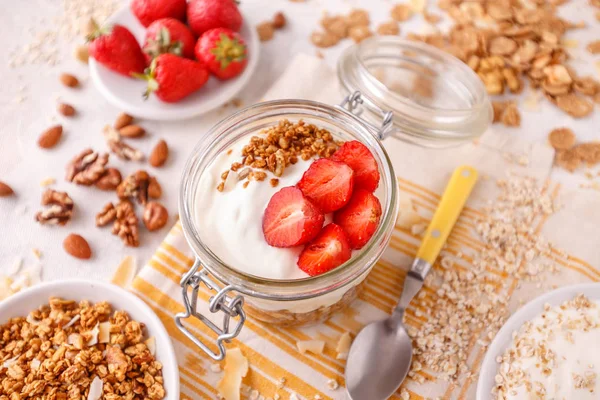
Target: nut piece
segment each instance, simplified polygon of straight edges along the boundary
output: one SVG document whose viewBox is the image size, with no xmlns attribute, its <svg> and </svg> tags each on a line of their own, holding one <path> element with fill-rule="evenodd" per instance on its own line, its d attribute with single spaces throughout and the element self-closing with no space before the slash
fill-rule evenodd
<svg viewBox="0 0 600 400">
<path fill-rule="evenodd" d="M 275 29 L 274 24 L 270 21 L 266 21 L 257 25 L 256 29 L 260 39 L 260 41 L 268 41 L 272 39 L 274 35 L 274 31 Z"/>
<path fill-rule="evenodd" d="M 126 113 L 120 113 L 117 118 L 114 124 L 114 128 L 118 130 L 119 130 L 133 123 L 134 118 L 130 115 Z"/>
<path fill-rule="evenodd" d="M 160 229 L 165 226 L 168 220 L 168 212 L 166 208 L 158 202 L 153 201 L 146 204 L 143 215 L 143 220 L 144 224 L 149 231 L 154 231 Z"/>
<path fill-rule="evenodd" d="M 272 24 L 275 29 L 281 29 L 286 26 L 287 21 L 285 16 L 282 12 L 278 12 L 274 15 L 273 19 Z"/>
<path fill-rule="evenodd" d="M 356 43 L 358 43 L 369 37 L 373 35 L 368 26 L 360 25 L 356 26 L 354 26 L 349 29 L 349 37 Z"/>
<path fill-rule="evenodd" d="M 90 259 L 92 254 L 91 248 L 85 238 L 77 234 L 70 234 L 63 240 L 63 247 L 66 252 L 72 256 L 79 259 Z"/>
<path fill-rule="evenodd" d="M 407 20 L 411 18 L 413 14 L 412 10 L 408 5 L 404 4 L 396 4 L 391 10 L 391 16 L 395 21 L 402 22 Z"/>
<path fill-rule="evenodd" d="M 88 46 L 86 45 L 77 45 L 75 49 L 73 54 L 76 59 L 81 62 L 87 64 L 89 60 L 89 53 Z"/>
<path fill-rule="evenodd" d="M 131 138 L 137 138 L 142 137 L 146 133 L 145 129 L 138 125 L 132 124 L 123 127 L 119 129 L 119 133 L 124 137 Z"/>
<path fill-rule="evenodd" d="M 117 211 L 113 204 L 109 202 L 103 208 L 100 213 L 97 214 L 95 219 L 97 227 L 101 227 L 107 225 L 115 220 L 117 215 Z"/>
<path fill-rule="evenodd" d="M 57 144 L 61 137 L 63 132 L 63 128 L 62 125 L 56 125 L 49 128 L 41 134 L 38 139 L 38 143 L 39 147 L 46 149 L 52 148 Z"/>
<path fill-rule="evenodd" d="M 152 151 L 149 157 L 149 163 L 154 167 L 161 167 L 166 161 L 168 157 L 169 153 L 168 145 L 164 140 L 160 140 L 156 145 Z"/>
<path fill-rule="evenodd" d="M 379 25 L 377 29 L 377 33 L 380 35 L 397 35 L 400 33 L 400 29 L 397 22 L 395 21 L 389 21 L 383 23 Z"/>
<path fill-rule="evenodd" d="M 126 200 L 119 203 L 116 208 L 116 219 L 113 225 L 112 233 L 120 237 L 124 244 L 131 247 L 139 247 L 139 240 L 138 219 L 134 211 L 133 204 Z"/>
<path fill-rule="evenodd" d="M 8 185 L 5 183 L 1 181 L 0 182 L 0 197 L 7 197 L 13 195 L 14 193 L 13 189 Z"/>
<path fill-rule="evenodd" d="M 362 9 L 353 9 L 349 14 L 346 19 L 349 27 L 364 26 L 368 27 L 370 23 L 370 19 L 369 14 L 366 10 Z"/>
<path fill-rule="evenodd" d="M 49 205 L 50 207 L 35 214 L 35 220 L 43 225 L 47 224 L 54 225 L 65 225 L 71 218 L 73 214 L 74 202 L 66 192 L 61 192 L 50 189 L 47 189 L 42 196 L 41 205 Z"/>
<path fill-rule="evenodd" d="M 145 205 L 148 201 L 148 197 L 153 198 L 157 198 L 161 196 L 162 190 L 156 179 L 143 170 L 139 170 L 121 182 L 117 188 L 117 194 L 121 200 L 125 200 L 131 198 L 135 198 L 139 204 Z"/>
<path fill-rule="evenodd" d="M 100 155 L 91 149 L 86 149 L 72 160 L 67 166 L 66 180 L 80 185 L 89 186 L 97 182 L 106 172 L 105 166 L 108 161 L 108 154 L 105 153 Z"/>
<path fill-rule="evenodd" d="M 120 158 L 124 160 L 129 160 L 140 161 L 145 157 L 140 151 L 133 148 L 122 141 L 121 133 L 114 128 L 107 124 L 104 129 L 104 134 L 107 144 L 111 151 L 115 154 Z"/>
<path fill-rule="evenodd" d="M 516 127 L 520 126 L 520 114 L 515 103 L 510 103 L 505 109 L 502 114 L 501 119 L 502 123 L 506 126 L 512 127 Z"/>
<path fill-rule="evenodd" d="M 322 48 L 326 48 L 334 46 L 339 42 L 340 38 L 337 36 L 328 32 L 322 33 L 324 32 L 313 32 L 311 35 L 311 42 L 316 46 Z"/>
<path fill-rule="evenodd" d="M 76 112 L 75 108 L 72 106 L 68 104 L 64 103 L 59 103 L 57 107 L 57 111 L 64 116 L 69 117 L 73 116 Z"/>
<path fill-rule="evenodd" d="M 567 113 L 575 118 L 579 118 L 584 117 L 590 114 L 593 110 L 593 105 L 588 101 L 584 98 L 575 94 L 571 93 L 556 97 L 556 103 L 558 107 Z"/>
<path fill-rule="evenodd" d="M 105 173 L 98 179 L 96 183 L 96 187 L 102 190 L 112 191 L 116 189 L 123 179 L 119 170 L 115 168 L 106 168 Z"/>
<path fill-rule="evenodd" d="M 60 80 L 62 84 L 68 87 L 73 88 L 77 87 L 79 86 L 79 82 L 77 78 L 73 75 L 65 73 L 64 73 L 60 75 Z"/>
<path fill-rule="evenodd" d="M 557 150 L 566 150 L 571 148 L 575 143 L 576 138 L 572 130 L 568 128 L 557 128 L 553 130 L 549 133 L 548 139 L 552 147 Z"/>
</svg>

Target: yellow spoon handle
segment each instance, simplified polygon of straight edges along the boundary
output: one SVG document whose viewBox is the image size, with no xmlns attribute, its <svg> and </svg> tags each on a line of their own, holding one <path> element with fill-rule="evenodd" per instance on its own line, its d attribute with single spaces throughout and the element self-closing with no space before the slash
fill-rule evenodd
<svg viewBox="0 0 600 400">
<path fill-rule="evenodd" d="M 426 231 L 422 242 L 416 256 L 417 259 L 422 259 L 432 265 L 435 261 L 448 237 L 466 202 L 477 180 L 478 175 L 477 170 L 469 166 L 461 166 L 456 168 L 447 186 L 431 222 Z"/>
</svg>

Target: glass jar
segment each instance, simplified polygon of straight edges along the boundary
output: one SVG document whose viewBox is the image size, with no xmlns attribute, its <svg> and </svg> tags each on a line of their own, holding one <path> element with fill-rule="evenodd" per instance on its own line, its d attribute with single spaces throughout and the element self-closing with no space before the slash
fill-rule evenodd
<svg viewBox="0 0 600 400">
<path fill-rule="evenodd" d="M 357 296 L 367 276 L 383 253 L 391 237 L 398 212 L 398 187 L 392 164 L 381 142 L 388 135 L 430 146 L 452 145 L 479 136 L 491 120 L 491 107 L 483 86 L 476 75 L 458 60 L 430 46 L 388 37 L 381 37 L 368 40 L 346 51 L 339 64 L 339 74 L 343 89 L 350 93 L 339 106 L 304 100 L 282 100 L 260 103 L 241 110 L 215 125 L 194 149 L 184 169 L 180 195 L 180 215 L 185 236 L 196 256 L 196 262 L 181 281 L 184 303 L 187 311 L 176 316 L 176 324 L 194 343 L 216 360 L 222 359 L 225 353 L 224 342 L 239 335 L 247 315 L 267 323 L 287 326 L 317 323 L 351 303 Z M 377 162 L 381 178 L 377 194 L 382 206 L 381 222 L 368 244 L 344 264 L 322 275 L 294 280 L 275 280 L 252 275 L 222 261 L 206 244 L 196 222 L 204 210 L 196 208 L 200 178 L 217 156 L 225 152 L 242 138 L 251 136 L 283 119 L 305 122 L 329 130 L 338 141 L 358 140 L 370 149 Z M 384 76 L 375 77 L 379 70 L 373 68 L 383 68 L 383 75 L 393 71 L 414 71 L 409 76 L 429 79 L 434 85 L 435 96 L 426 101 L 424 96 L 405 96 L 383 85 Z M 197 317 L 217 334 L 216 352 L 191 333 L 182 322 L 189 317 Z M 216 292 L 209 302 L 208 312 L 224 315 L 220 326 L 196 310 L 198 291 L 202 284 Z M 414 53 L 412 62 L 402 53 Z M 441 77 L 456 77 L 454 84 Z M 454 97 L 448 93 L 455 88 Z"/>
</svg>

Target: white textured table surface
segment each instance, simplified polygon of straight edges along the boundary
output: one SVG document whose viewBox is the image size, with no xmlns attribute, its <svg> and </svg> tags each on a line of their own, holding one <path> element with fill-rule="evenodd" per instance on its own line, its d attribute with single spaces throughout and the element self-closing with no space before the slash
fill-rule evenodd
<svg viewBox="0 0 600 400">
<path fill-rule="evenodd" d="M 167 228 L 157 233 L 149 233 L 141 228 L 141 246 L 136 249 L 124 247 L 118 238 L 110 234 L 110 228 L 95 228 L 94 217 L 104 204 L 115 199 L 116 195 L 92 188 L 73 185 L 64 180 L 65 164 L 83 148 L 91 147 L 99 151 L 107 151 L 101 132 L 104 125 L 112 122 L 119 111 L 104 100 L 89 81 L 86 67 L 73 59 L 72 54 L 75 42 L 60 39 L 56 47 L 57 65 L 53 66 L 40 62 L 12 68 L 4 57 L 0 64 L 0 179 L 13 187 L 18 196 L 0 200 L 0 273 L 11 264 L 15 257 L 24 257 L 26 265 L 35 261 L 32 248 L 42 250 L 43 280 L 67 277 L 82 277 L 108 279 L 124 255 L 135 255 L 140 263 L 149 258 L 166 233 Z M 263 44 L 257 74 L 239 96 L 245 105 L 258 101 L 274 80 L 282 73 L 290 59 L 299 52 L 314 54 L 315 50 L 309 40 L 310 32 L 316 28 L 323 11 L 346 12 L 355 6 L 369 9 L 374 26 L 388 18 L 388 11 L 394 2 L 378 0 L 343 1 L 335 0 L 307 0 L 304 4 L 282 0 L 244 0 L 242 7 L 248 23 L 254 25 L 269 18 L 277 11 L 284 11 L 289 22 L 285 30 L 276 32 L 275 38 Z M 162 184 L 164 195 L 162 200 L 171 213 L 170 226 L 177 211 L 180 172 L 191 149 L 209 127 L 236 109 L 229 107 L 195 119 L 174 123 L 140 122 L 150 132 L 145 138 L 130 142 L 147 154 L 159 138 L 164 138 L 172 151 L 168 163 L 161 169 L 150 168 L 147 163 L 123 162 L 111 156 L 110 164 L 118 167 L 124 176 L 140 168 L 148 169 Z M 4 1 L 0 15 L 0 36 L 9 50 L 20 49 L 32 41 L 32 35 L 48 29 L 57 30 L 52 19 L 63 14 L 63 4 L 86 4 L 85 0 L 27 0 L 23 1 Z M 509 129 L 495 126 L 490 129 L 504 129 L 507 139 L 517 136 L 542 142 L 553 127 L 570 126 L 581 140 L 588 140 L 600 137 L 600 109 L 590 117 L 576 121 L 541 99 L 538 111 L 523 111 L 521 128 Z M 594 58 L 585 52 L 587 42 L 600 37 L 600 26 L 586 0 L 573 0 L 560 9 L 560 14 L 573 21 L 585 21 L 589 27 L 568 33 L 568 37 L 578 41 L 580 47 L 570 50 L 580 75 L 597 75 Z M 41 192 L 40 181 L 49 177 L 57 179 L 54 188 L 67 191 L 75 201 L 75 216 L 66 227 L 42 226 L 34 222 L 34 214 L 38 210 Z M 87 238 L 94 252 L 93 260 L 83 262 L 73 259 L 62 250 L 62 240 L 69 232 L 77 232 Z M 46 127 L 59 122 L 65 126 L 64 137 L 55 149 L 44 151 L 36 146 L 37 137 Z M 83 84 L 80 89 L 70 90 L 59 84 L 58 75 L 62 72 L 71 72 L 81 78 Z M 79 112 L 75 118 L 67 120 L 57 115 L 55 110 L 58 99 L 74 105 Z M 554 171 L 553 178 L 572 187 L 585 180 L 583 176 Z M 352 43 L 348 39 L 335 48 L 323 51 L 329 64 L 334 65 L 341 50 Z M 420 16 L 402 24 L 402 31 L 422 31 L 424 23 Z M 90 0 L 86 3 L 97 3 L 102 0 Z"/>
</svg>

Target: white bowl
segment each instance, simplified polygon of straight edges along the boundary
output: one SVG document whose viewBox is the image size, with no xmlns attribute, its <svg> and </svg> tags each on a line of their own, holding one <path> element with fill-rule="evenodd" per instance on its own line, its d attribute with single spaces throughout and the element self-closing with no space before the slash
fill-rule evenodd
<svg viewBox="0 0 600 400">
<path fill-rule="evenodd" d="M 64 281 L 49 282 L 34 286 L 12 296 L 0 303 L 0 325 L 4 324 L 11 318 L 28 315 L 32 311 L 42 305 L 47 304 L 50 297 L 55 296 L 70 300 L 88 300 L 93 303 L 104 301 L 110 303 L 114 310 L 125 310 L 131 318 L 145 324 L 148 336 L 153 336 L 156 341 L 156 358 L 163 366 L 164 387 L 166 392 L 165 400 L 178 400 L 180 395 L 179 373 L 178 366 L 173 346 L 165 328 L 154 312 L 140 299 L 131 293 L 115 285 L 98 281 L 84 280 L 68 280 Z"/>
<path fill-rule="evenodd" d="M 540 296 L 529 302 L 510 317 L 500 330 L 492 342 L 488 349 L 482 364 L 477 385 L 476 400 L 488 400 L 492 399 L 491 392 L 495 384 L 494 378 L 497 373 L 498 367 L 496 360 L 497 356 L 502 355 L 512 342 L 512 333 L 519 330 L 524 323 L 533 319 L 541 314 L 544 308 L 544 304 L 548 303 L 552 306 L 557 306 L 573 298 L 579 294 L 583 294 L 591 299 L 600 300 L 600 283 L 592 283 L 588 284 L 580 284 L 563 287 Z"/>
<path fill-rule="evenodd" d="M 91 78 L 100 93 L 112 104 L 121 110 L 139 118 L 165 121 L 187 119 L 210 111 L 228 102 L 244 87 L 254 72 L 258 63 L 260 48 L 258 35 L 252 24 L 244 16 L 244 23 L 239 33 L 246 41 L 249 57 L 247 66 L 241 75 L 223 82 L 212 76 L 201 89 L 179 102 L 175 103 L 164 103 L 152 94 L 146 101 L 143 97 L 143 93 L 146 87 L 146 82 L 138 79 L 128 78 L 107 68 L 90 58 L 89 65 Z M 142 46 L 145 38 L 145 29 L 131 12 L 129 6 L 125 6 L 108 19 L 107 24 L 119 24 L 128 28 Z"/>
</svg>

